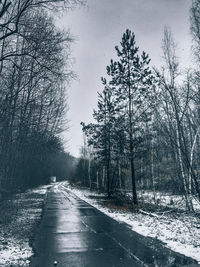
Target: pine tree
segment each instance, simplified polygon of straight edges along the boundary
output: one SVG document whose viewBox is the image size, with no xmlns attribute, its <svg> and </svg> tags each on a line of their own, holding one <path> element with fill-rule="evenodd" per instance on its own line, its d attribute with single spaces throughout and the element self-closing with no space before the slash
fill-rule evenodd
<svg viewBox="0 0 200 267">
<path fill-rule="evenodd" d="M 111 195 L 111 187 L 110 189 L 111 183 L 110 178 L 111 160 L 112 138 L 112 129 L 114 124 L 115 116 L 114 101 L 113 103 L 112 91 L 106 84 L 106 79 L 101 79 L 105 87 L 102 93 L 98 93 L 98 109 L 93 111 L 93 116 L 96 121 L 96 124 L 90 124 L 86 125 L 82 123 L 83 128 L 83 132 L 87 135 L 88 139 L 88 144 L 93 146 L 94 150 L 97 152 L 98 156 L 102 161 L 104 167 L 105 165 L 106 173 L 106 189 L 108 197 L 112 196 Z"/>
<path fill-rule="evenodd" d="M 129 157 L 131 173 L 132 188 L 133 200 L 133 204 L 137 205 L 138 203 L 136 187 L 135 166 L 134 157 L 135 146 L 134 148 L 134 136 L 136 127 L 140 126 L 142 121 L 147 118 L 149 108 L 148 97 L 151 91 L 151 88 L 153 84 L 153 77 L 150 70 L 149 66 L 150 60 L 148 55 L 144 52 L 140 55 L 139 52 L 139 47 L 136 46 L 135 37 L 134 33 L 127 29 L 123 35 L 120 49 L 117 45 L 115 48 L 117 52 L 118 61 L 111 60 L 110 64 L 107 68 L 107 73 L 111 78 L 109 85 L 115 87 L 115 94 L 118 101 L 118 109 L 124 111 L 126 121 L 127 125 L 128 145 L 129 149 Z"/>
</svg>

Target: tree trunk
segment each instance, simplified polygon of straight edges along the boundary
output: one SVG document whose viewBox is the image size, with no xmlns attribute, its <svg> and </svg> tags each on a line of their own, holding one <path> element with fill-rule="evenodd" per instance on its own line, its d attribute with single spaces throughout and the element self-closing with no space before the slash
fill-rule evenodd
<svg viewBox="0 0 200 267">
<path fill-rule="evenodd" d="M 120 191 L 122 191 L 122 178 L 121 165 L 120 160 L 119 158 L 118 165 L 118 171 L 119 185 Z"/>
<path fill-rule="evenodd" d="M 111 161 L 107 160 L 106 172 L 107 184 L 107 193 L 109 199 L 111 195 L 110 188 L 110 162 Z"/>
<path fill-rule="evenodd" d="M 197 139 L 198 134 L 199 134 L 200 127 L 199 125 L 195 135 L 192 145 L 190 155 L 190 159 L 189 174 L 188 180 L 189 188 L 189 193 L 191 196 L 192 192 L 192 173 L 193 157 L 194 151 Z"/>
<path fill-rule="evenodd" d="M 88 159 L 88 178 L 89 178 L 89 186 L 90 186 L 90 189 L 92 188 L 92 181 L 91 181 L 91 159 L 90 158 Z M 90 156 L 89 156 L 90 157 Z"/>
<path fill-rule="evenodd" d="M 151 169 L 152 183 L 152 187 L 154 200 L 154 204 L 156 201 L 156 196 L 155 187 L 155 183 L 154 168 L 154 150 L 153 141 L 153 137 L 151 143 L 152 143 L 151 154 Z"/>
<path fill-rule="evenodd" d="M 132 114 L 132 103 L 131 88 L 129 84 L 129 143 L 130 161 L 131 172 L 132 190 L 132 200 L 134 205 L 138 205 L 137 193 L 136 188 L 136 181 L 135 172 L 134 159 L 133 152 L 134 154 L 133 147 L 133 131 Z"/>
<path fill-rule="evenodd" d="M 96 174 L 96 180 L 97 190 L 99 193 L 99 175 L 98 168 Z"/>
<path fill-rule="evenodd" d="M 191 200 L 190 201 L 188 191 L 186 179 L 184 171 L 183 164 L 181 149 L 181 143 L 180 138 L 181 138 L 178 126 L 178 121 L 176 121 L 176 129 L 177 139 L 178 157 L 179 163 L 181 174 L 182 179 L 183 183 L 185 199 L 186 203 L 186 208 L 189 210 L 193 210 L 193 206 Z"/>
</svg>

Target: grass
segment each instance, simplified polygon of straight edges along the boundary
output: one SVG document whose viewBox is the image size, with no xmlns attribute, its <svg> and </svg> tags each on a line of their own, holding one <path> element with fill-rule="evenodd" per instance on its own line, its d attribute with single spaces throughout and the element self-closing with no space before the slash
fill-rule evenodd
<svg viewBox="0 0 200 267">
<path fill-rule="evenodd" d="M 23 256 L 23 252 L 27 247 L 29 252 L 26 254 L 29 255 L 32 253 L 32 249 L 31 249 L 34 236 L 39 224 L 41 219 L 42 211 L 44 204 L 44 194 L 36 190 L 32 191 L 30 190 L 26 192 L 13 195 L 8 199 L 0 202 L 0 266 L 24 266 L 28 266 L 28 258 Z M 6 254 L 9 255 L 11 250 L 13 251 L 7 259 Z M 1 265 L 1 260 L 4 263 Z"/>
</svg>

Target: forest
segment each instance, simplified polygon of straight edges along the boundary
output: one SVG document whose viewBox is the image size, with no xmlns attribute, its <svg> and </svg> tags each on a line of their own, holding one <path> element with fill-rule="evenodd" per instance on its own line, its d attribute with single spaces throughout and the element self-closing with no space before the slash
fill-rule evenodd
<svg viewBox="0 0 200 267">
<path fill-rule="evenodd" d="M 200 74 L 199 70 L 200 58 L 200 0 L 194 0 L 190 10 L 190 31 L 192 39 L 191 47 L 193 55 L 191 59 L 192 66 L 185 69 L 181 67 L 177 53 L 177 47 L 172 28 L 165 27 L 161 44 L 163 53 L 164 65 L 158 68 L 152 66 L 150 56 L 138 47 L 136 37 L 133 31 L 128 29 L 124 33 L 119 44 L 115 48 L 116 58 L 111 60 L 106 68 L 105 77 L 102 77 L 102 91 L 98 92 L 98 100 L 97 107 L 93 112 L 93 122 L 87 124 L 81 122 L 84 140 L 81 150 L 81 155 L 72 178 L 72 182 L 100 191 L 106 192 L 109 198 L 115 194 L 125 194 L 132 191 L 132 203 L 138 206 L 138 190 L 164 191 L 184 196 L 186 209 L 193 211 L 193 200 L 200 201 L 200 117 Z"/>
<path fill-rule="evenodd" d="M 0 2 L 0 163 L 0 195 L 4 195 L 11 191 L 46 183 L 51 175 L 57 176 L 60 179 L 67 179 L 72 165 L 73 158 L 69 153 L 65 152 L 61 138 L 59 134 L 68 128 L 68 123 L 66 118 L 66 114 L 68 109 L 67 100 L 67 89 L 73 76 L 70 58 L 70 46 L 73 40 L 68 30 L 61 30 L 55 24 L 55 14 L 66 10 L 71 9 L 82 2 L 78 0 L 18 0 L 14 1 L 4 0 Z"/>
<path fill-rule="evenodd" d="M 106 192 L 109 197 L 115 194 L 124 194 L 131 191 L 133 204 L 138 205 L 137 191 L 148 189 L 154 191 L 165 191 L 184 196 L 186 208 L 193 211 L 193 199 L 200 201 L 200 176 L 199 163 L 200 123 L 199 119 L 200 109 L 199 69 L 200 57 L 200 0 L 193 1 L 190 12 L 190 31 L 192 39 L 192 65 L 184 70 L 179 62 L 176 42 L 173 36 L 173 29 L 165 27 L 161 44 L 165 63 L 162 67 L 151 66 L 151 57 L 137 46 L 137 37 L 132 30 L 127 29 L 124 33 L 120 42 L 114 49 L 116 53 L 116 59 L 111 59 L 102 78 L 102 91 L 98 93 L 98 100 L 97 107 L 93 112 L 94 121 L 89 124 L 81 123 L 85 142 L 81 148 L 81 155 L 74 169 L 75 159 L 65 150 L 60 134 L 68 129 L 67 110 L 68 112 L 67 89 L 75 75 L 72 70 L 71 53 L 70 48 L 73 38 L 68 30 L 62 30 L 56 26 L 54 18 L 55 14 L 75 7 L 85 1 L 79 0 L 17 0 L 13 2 L 6 0 L 0 2 L 0 162 L 0 196 L 10 191 L 30 187 L 48 182 L 50 176 L 57 176 L 59 180 L 71 178 L 72 181 L 91 188 Z"/>
<path fill-rule="evenodd" d="M 200 121 L 200 0 L 185 1 L 147 0 L 6 0 L 0 0 L 0 266 L 44 266 L 92 266 L 199 266 L 200 259 Z M 176 40 L 182 40 L 181 50 Z M 188 54 L 188 59 L 179 56 Z M 76 153 L 79 148 L 79 157 Z"/>
</svg>

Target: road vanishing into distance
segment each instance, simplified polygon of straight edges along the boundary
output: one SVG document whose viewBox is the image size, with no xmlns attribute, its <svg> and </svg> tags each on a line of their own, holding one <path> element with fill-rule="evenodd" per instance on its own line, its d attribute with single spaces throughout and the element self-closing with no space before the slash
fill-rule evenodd
<svg viewBox="0 0 200 267">
<path fill-rule="evenodd" d="M 131 266 L 135 267 L 140 266 L 156 266 L 160 267 L 173 266 L 197 266 L 193 260 L 164 247 L 162 243 L 152 238 L 144 237 L 131 230 L 126 224 L 122 224 L 116 221 L 102 213 L 95 208 L 79 198 L 64 186 L 64 183 L 55 183 L 47 192 L 43 217 L 33 245 L 35 253 L 31 260 L 30 267 L 49 267 L 53 266 L 64 267 L 102 267 L 123 266 L 127 267 Z"/>
</svg>

